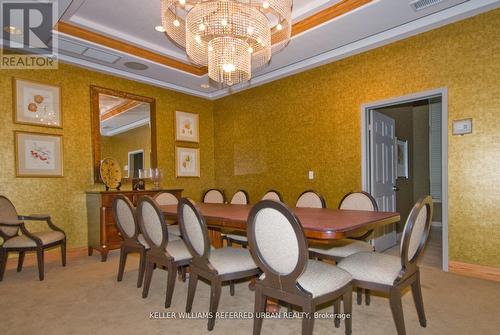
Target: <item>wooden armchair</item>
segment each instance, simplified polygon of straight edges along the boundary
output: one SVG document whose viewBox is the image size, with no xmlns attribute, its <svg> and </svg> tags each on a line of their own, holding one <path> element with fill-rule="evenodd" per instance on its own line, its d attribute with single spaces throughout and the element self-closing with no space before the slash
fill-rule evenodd
<svg viewBox="0 0 500 335">
<path fill-rule="evenodd" d="M 66 236 L 63 230 L 57 227 L 52 221 L 50 215 L 19 215 L 11 201 L 4 196 L 0 196 L 0 236 L 4 241 L 0 249 L 0 281 L 2 281 L 8 257 L 9 252 L 18 252 L 19 254 L 17 271 L 20 272 L 22 269 L 25 253 L 31 251 L 36 251 L 40 282 L 44 279 L 44 251 L 49 248 L 61 246 L 62 265 L 66 266 Z M 51 230 L 39 232 L 30 232 L 25 226 L 24 221 L 44 221 Z"/>
</svg>

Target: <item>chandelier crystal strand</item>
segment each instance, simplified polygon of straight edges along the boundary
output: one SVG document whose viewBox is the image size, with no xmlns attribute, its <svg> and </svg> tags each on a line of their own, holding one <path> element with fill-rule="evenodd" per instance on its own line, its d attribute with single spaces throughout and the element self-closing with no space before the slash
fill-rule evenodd
<svg viewBox="0 0 500 335">
<path fill-rule="evenodd" d="M 162 0 L 162 23 L 168 36 L 178 45 L 185 48 L 189 59 L 195 64 L 202 66 L 208 66 L 209 77 L 213 80 L 222 84 L 231 85 L 250 80 L 252 69 L 258 69 L 268 64 L 272 54 L 278 52 L 288 44 L 291 34 L 291 20 L 292 0 L 221 0 L 217 1 L 203 0 Z"/>
</svg>

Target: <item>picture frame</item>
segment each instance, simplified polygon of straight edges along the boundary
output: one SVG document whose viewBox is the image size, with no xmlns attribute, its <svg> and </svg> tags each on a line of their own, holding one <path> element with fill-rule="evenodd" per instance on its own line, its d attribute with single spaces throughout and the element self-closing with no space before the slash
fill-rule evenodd
<svg viewBox="0 0 500 335">
<path fill-rule="evenodd" d="M 63 140 L 62 135 L 20 131 L 14 131 L 15 143 L 16 177 L 63 177 Z"/>
<path fill-rule="evenodd" d="M 176 167 L 175 169 L 176 173 L 176 177 L 200 177 L 200 159 L 199 148 L 180 147 L 176 147 L 175 161 Z"/>
<path fill-rule="evenodd" d="M 406 140 L 396 138 L 396 166 L 397 178 L 401 178 L 408 179 L 409 175 L 408 146 L 408 141 Z"/>
<path fill-rule="evenodd" d="M 188 142 L 199 143 L 199 115 L 195 113 L 190 113 L 179 111 L 175 111 L 175 127 L 176 141 Z"/>
<path fill-rule="evenodd" d="M 13 78 L 13 113 L 14 123 L 55 128 L 62 128 L 61 95 L 61 90 L 59 86 L 51 85 L 28 80 Z"/>
</svg>

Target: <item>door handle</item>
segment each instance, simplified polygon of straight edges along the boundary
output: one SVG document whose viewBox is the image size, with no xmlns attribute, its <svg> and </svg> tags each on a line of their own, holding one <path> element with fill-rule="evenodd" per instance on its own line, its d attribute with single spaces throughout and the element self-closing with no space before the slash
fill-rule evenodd
<svg viewBox="0 0 500 335">
<path fill-rule="evenodd" d="M 392 186 L 393 191 L 399 191 L 399 188 L 398 187 L 394 185 L 393 188 Z"/>
</svg>

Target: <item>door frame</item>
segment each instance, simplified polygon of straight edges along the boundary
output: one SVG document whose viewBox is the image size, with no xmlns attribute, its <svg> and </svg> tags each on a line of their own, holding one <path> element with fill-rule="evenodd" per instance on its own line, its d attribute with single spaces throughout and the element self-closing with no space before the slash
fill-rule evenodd
<svg viewBox="0 0 500 335">
<path fill-rule="evenodd" d="M 368 151 L 369 142 L 368 129 L 369 111 L 373 109 L 411 102 L 413 101 L 426 99 L 434 97 L 441 97 L 442 125 L 442 269 L 447 272 L 449 263 L 448 255 L 449 251 L 448 240 L 448 145 L 448 89 L 445 87 L 436 89 L 372 102 L 362 104 L 360 113 L 361 117 L 361 159 L 362 189 L 368 193 L 370 190 L 369 176 L 370 170 L 369 166 L 370 158 Z"/>
<path fill-rule="evenodd" d="M 145 158 L 144 153 L 145 155 L 144 149 L 137 149 L 139 150 L 135 150 L 128 152 L 128 178 L 133 178 L 133 176 L 130 176 L 131 156 L 136 154 L 141 153 L 143 154 L 143 168 L 144 170 L 145 162 Z"/>
</svg>

